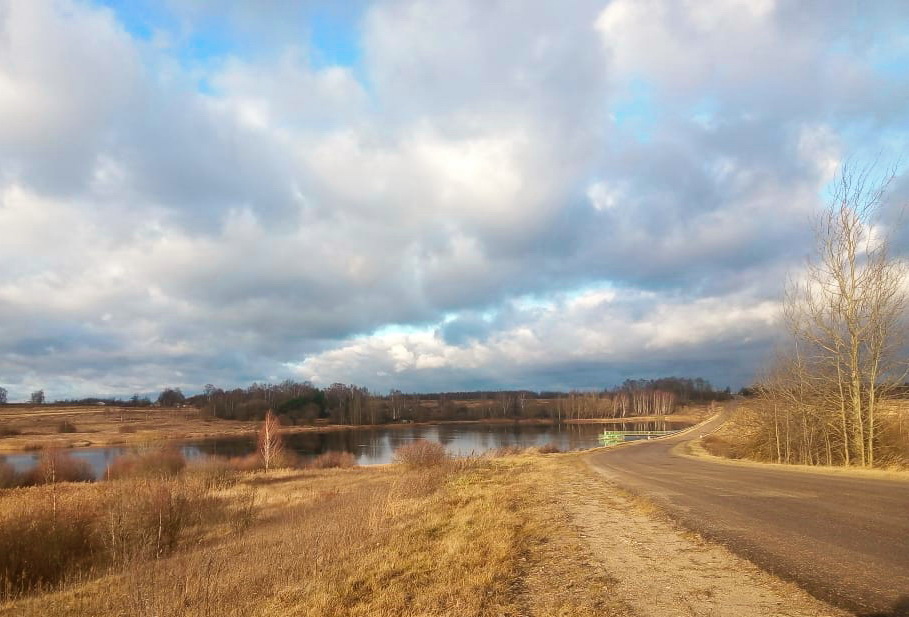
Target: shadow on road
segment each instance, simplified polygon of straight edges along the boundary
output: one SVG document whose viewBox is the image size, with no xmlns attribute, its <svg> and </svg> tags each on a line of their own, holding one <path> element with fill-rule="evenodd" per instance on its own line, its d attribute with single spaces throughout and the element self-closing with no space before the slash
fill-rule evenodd
<svg viewBox="0 0 909 617">
<path fill-rule="evenodd" d="M 909 617 L 909 596 L 902 596 L 896 603 L 890 611 L 885 612 L 863 613 L 860 614 L 856 617 Z"/>
</svg>

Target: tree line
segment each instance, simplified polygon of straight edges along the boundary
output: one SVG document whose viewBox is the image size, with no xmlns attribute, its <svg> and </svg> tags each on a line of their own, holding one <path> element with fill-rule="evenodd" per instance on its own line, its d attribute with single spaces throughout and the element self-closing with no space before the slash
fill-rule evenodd
<svg viewBox="0 0 909 617">
<path fill-rule="evenodd" d="M 309 383 L 290 380 L 275 384 L 255 383 L 246 388 L 223 389 L 208 383 L 200 394 L 180 399 L 181 403 L 193 406 L 212 418 L 243 420 L 260 420 L 272 409 L 283 424 L 300 424 L 320 421 L 338 424 L 364 425 L 391 422 L 453 419 L 472 420 L 502 418 L 542 418 L 555 420 L 612 417 L 630 417 L 634 415 L 669 414 L 685 404 L 731 399 L 730 389 L 715 390 L 707 380 L 669 377 L 655 380 L 628 380 L 616 388 L 590 392 L 539 392 L 527 390 L 409 393 L 394 389 L 386 395 L 372 393 L 366 388 L 350 384 L 336 383 L 322 389 Z M 159 402 L 172 398 L 173 391 L 164 390 L 159 398 Z"/>
<path fill-rule="evenodd" d="M 235 420 L 261 420 L 272 410 L 283 424 L 305 424 L 317 422 L 351 425 L 365 425 L 407 421 L 506 419 L 536 418 L 556 420 L 629 417 L 643 415 L 667 415 L 686 404 L 725 400 L 731 397 L 729 389 L 716 390 L 704 379 L 668 377 L 654 380 L 627 380 L 614 388 L 595 391 L 570 391 L 492 390 L 428 393 L 406 393 L 394 389 L 385 395 L 374 393 L 359 385 L 336 383 L 322 389 L 310 383 L 288 380 L 278 383 L 254 383 L 245 388 L 224 389 L 207 383 L 199 394 L 186 397 L 180 388 L 165 388 L 153 399 L 137 394 L 128 399 L 94 397 L 60 400 L 55 404 L 146 408 L 190 406 L 199 409 L 204 417 Z M 43 391 L 31 397 L 31 404 L 46 404 Z M 0 404 L 6 402 L 6 391 L 0 388 Z"/>
</svg>

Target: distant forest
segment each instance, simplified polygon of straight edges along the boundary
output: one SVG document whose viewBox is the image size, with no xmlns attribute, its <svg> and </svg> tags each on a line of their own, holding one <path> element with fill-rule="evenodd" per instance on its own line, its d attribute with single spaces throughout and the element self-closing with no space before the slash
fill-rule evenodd
<svg viewBox="0 0 909 617">
<path fill-rule="evenodd" d="M 435 420 L 522 419 L 533 418 L 557 420 L 628 417 L 646 415 L 669 415 L 686 404 L 726 400 L 732 397 L 730 389 L 716 390 L 706 379 L 669 377 L 652 380 L 627 380 L 617 387 L 598 391 L 540 392 L 525 390 L 448 392 L 440 393 L 404 393 L 395 389 L 382 396 L 359 386 L 336 383 L 323 389 L 306 382 L 286 381 L 276 384 L 254 383 L 248 387 L 225 390 L 208 383 L 199 395 L 186 397 L 179 388 L 167 388 L 154 400 L 136 395 L 127 400 L 95 398 L 61 401 L 57 403 L 73 405 L 111 405 L 131 407 L 172 407 L 185 405 L 197 408 L 203 415 L 214 419 L 259 420 L 270 409 L 275 411 L 282 423 L 289 425 L 323 422 L 356 425 Z"/>
</svg>

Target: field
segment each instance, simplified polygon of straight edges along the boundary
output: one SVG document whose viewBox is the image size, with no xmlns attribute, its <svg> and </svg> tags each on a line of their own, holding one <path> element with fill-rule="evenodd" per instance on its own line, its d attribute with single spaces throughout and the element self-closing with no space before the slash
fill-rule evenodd
<svg viewBox="0 0 909 617">
<path fill-rule="evenodd" d="M 36 450 L 50 446 L 65 448 L 94 446 L 141 445 L 168 440 L 196 440 L 214 438 L 253 436 L 258 430 L 261 422 L 205 418 L 196 408 L 138 408 L 91 406 L 71 406 L 45 405 L 41 406 L 5 405 L 0 407 L 0 452 L 9 451 Z M 709 413 L 706 406 L 687 408 L 671 416 L 672 421 L 697 422 Z M 315 431 L 342 430 L 351 427 L 318 422 L 308 426 L 289 426 L 282 429 L 288 433 Z M 548 424 L 552 422 L 545 419 L 523 419 L 518 422 Z M 665 419 L 661 417 L 648 416 L 640 418 L 626 418 L 619 421 Z M 471 421 L 473 422 L 515 422 L 513 419 Z M 610 420 L 577 420 L 572 422 L 610 422 Z M 464 401 L 465 405 L 475 404 L 475 401 Z"/>
<path fill-rule="evenodd" d="M 7 603 L 0 605 L 0 615 L 198 616 L 219 615 L 424 615 L 455 616 L 602 615 L 772 615 L 783 605 L 787 615 L 839 614 L 726 552 L 676 528 L 646 503 L 630 497 L 592 472 L 580 454 L 531 453 L 464 460 L 419 459 L 403 464 L 367 468 L 239 473 L 198 467 L 171 478 L 132 478 L 96 484 L 70 484 L 10 490 L 0 493 L 0 567 L 15 572 L 16 547 L 28 546 L 29 567 L 45 563 L 50 583 L 14 594 L 16 578 L 6 576 Z"/>
</svg>

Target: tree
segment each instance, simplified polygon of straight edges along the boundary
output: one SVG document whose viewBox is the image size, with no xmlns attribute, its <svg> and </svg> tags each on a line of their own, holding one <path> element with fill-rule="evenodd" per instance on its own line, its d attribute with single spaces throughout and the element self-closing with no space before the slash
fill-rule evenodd
<svg viewBox="0 0 909 617">
<path fill-rule="evenodd" d="M 908 371 L 904 356 L 907 267 L 905 262 L 891 255 L 889 238 L 879 224 L 880 208 L 894 172 L 877 177 L 873 166 L 859 168 L 847 165 L 838 173 L 832 198 L 815 223 L 815 253 L 809 261 L 803 278 L 789 283 L 783 308 L 792 345 L 762 392 L 778 418 L 785 407 L 786 448 L 791 448 L 794 431 L 801 462 L 816 463 L 814 452 L 826 452 L 826 458 L 847 464 L 873 466 L 882 403 L 893 397 Z M 780 425 L 775 423 L 774 434 L 779 434 Z M 784 449 L 777 438 L 780 456 Z"/>
<path fill-rule="evenodd" d="M 185 401 L 185 397 L 180 388 L 165 388 L 159 395 L 157 401 L 162 407 L 172 407 L 183 404 Z"/>
<path fill-rule="evenodd" d="M 258 451 L 262 459 L 267 473 L 270 468 L 278 459 L 284 448 L 283 440 L 280 434 L 280 424 L 274 413 L 269 409 L 266 414 L 258 436 Z"/>
<path fill-rule="evenodd" d="M 45 403 L 45 394 L 43 390 L 39 390 L 32 392 L 30 396 L 30 400 L 31 404 L 36 405 L 41 405 Z"/>
<path fill-rule="evenodd" d="M 2 387 L 0 387 L 0 404 L 7 404 L 8 402 L 8 392 L 6 388 Z"/>
<path fill-rule="evenodd" d="M 402 392 L 396 389 L 392 389 L 389 394 L 389 402 L 393 421 L 397 421 L 402 418 L 406 400 Z"/>
</svg>

